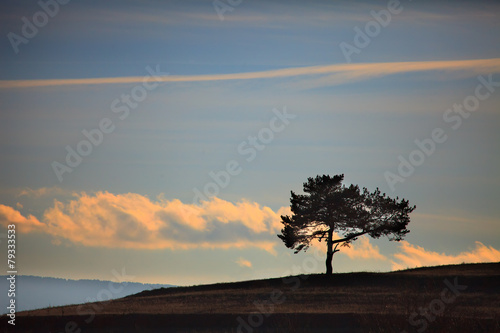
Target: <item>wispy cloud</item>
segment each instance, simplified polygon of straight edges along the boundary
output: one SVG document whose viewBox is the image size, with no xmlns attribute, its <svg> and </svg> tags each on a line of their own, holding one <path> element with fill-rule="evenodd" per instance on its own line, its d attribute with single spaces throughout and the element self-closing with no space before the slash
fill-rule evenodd
<svg viewBox="0 0 500 333">
<path fill-rule="evenodd" d="M 26 188 L 19 191 L 20 192 L 16 195 L 19 197 L 23 196 L 30 197 L 38 198 L 46 196 L 62 196 L 66 195 L 71 194 L 70 192 L 56 186 L 52 186 L 54 187 L 44 187 L 37 189 Z"/>
<path fill-rule="evenodd" d="M 373 63 L 349 64 L 339 64 L 319 66 L 299 67 L 264 71 L 223 74 L 158 76 L 154 78 L 156 81 L 168 83 L 193 82 L 221 81 L 242 80 L 271 79 L 297 77 L 305 80 L 295 84 L 300 88 L 313 88 L 322 86 L 337 85 L 354 81 L 368 80 L 373 78 L 396 74 L 429 71 L 459 72 L 463 75 L 474 75 L 500 72 L 500 57 L 491 59 L 467 60 L 409 62 Z M 17 88 L 27 88 L 61 86 L 141 83 L 145 80 L 143 76 L 135 77 L 114 77 L 67 79 L 6 80 L 0 81 L 0 89 Z"/>
<path fill-rule="evenodd" d="M 279 216 L 285 212 L 284 208 L 276 213 L 268 207 L 263 207 L 254 202 L 244 201 L 233 203 L 216 198 L 203 202 L 201 206 L 183 203 L 177 199 L 169 201 L 161 198 L 153 200 L 141 195 L 132 193 L 122 194 L 114 194 L 106 192 L 98 192 L 92 195 L 84 193 L 74 194 L 76 198 L 68 202 L 54 201 L 54 206 L 45 210 L 41 220 L 32 215 L 25 217 L 17 210 L 7 205 L 0 205 L 0 223 L 4 226 L 15 222 L 20 233 L 37 232 L 52 235 L 55 242 L 67 241 L 92 247 L 147 249 L 170 249 L 175 250 L 205 248 L 259 248 L 274 254 L 274 247 L 278 243 L 276 234 L 281 226 Z"/>
<path fill-rule="evenodd" d="M 403 241 L 400 247 L 401 253 L 393 254 L 397 261 L 392 261 L 392 267 L 394 270 L 426 266 L 430 266 L 450 264 L 470 263 L 489 262 L 496 262 L 500 261 L 500 251 L 490 246 L 486 246 L 480 242 L 476 242 L 476 246 L 473 250 L 460 253 L 457 255 L 449 255 L 426 250 L 422 247 Z"/>
<path fill-rule="evenodd" d="M 252 263 L 249 261 L 243 258 L 239 258 L 236 262 L 239 266 L 244 267 L 252 268 L 250 267 L 252 267 Z"/>
</svg>

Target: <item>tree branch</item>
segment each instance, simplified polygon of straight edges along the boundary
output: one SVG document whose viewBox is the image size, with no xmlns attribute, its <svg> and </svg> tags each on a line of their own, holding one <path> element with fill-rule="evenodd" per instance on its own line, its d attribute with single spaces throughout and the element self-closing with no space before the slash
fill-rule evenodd
<svg viewBox="0 0 500 333">
<path fill-rule="evenodd" d="M 372 230 L 370 230 L 357 233 L 351 235 L 341 239 L 335 240 L 331 243 L 334 244 L 344 242 L 352 239 L 370 232 L 374 230 L 376 229 L 374 229 Z"/>
</svg>

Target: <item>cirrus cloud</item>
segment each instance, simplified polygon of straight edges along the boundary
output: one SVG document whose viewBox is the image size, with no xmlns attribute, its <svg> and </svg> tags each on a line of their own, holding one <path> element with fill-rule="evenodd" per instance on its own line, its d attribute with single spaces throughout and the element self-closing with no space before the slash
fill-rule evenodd
<svg viewBox="0 0 500 333">
<path fill-rule="evenodd" d="M 290 84 L 295 87 L 308 89 L 326 86 L 338 85 L 355 81 L 360 81 L 397 74 L 432 71 L 457 72 L 468 77 L 483 74 L 496 73 L 500 71 L 500 57 L 490 59 L 455 60 L 433 61 L 394 62 L 378 63 L 338 64 L 303 67 L 296 67 L 255 72 L 231 73 L 225 74 L 187 75 L 159 75 L 154 78 L 157 82 L 172 83 L 195 82 L 205 82 L 245 80 L 288 78 L 292 77 L 303 78 L 303 82 Z M 141 83 L 145 80 L 143 76 L 135 77 L 112 77 L 90 78 L 58 79 L 5 80 L 0 80 L 0 89 L 16 89 L 57 86 L 116 84 L 126 84 Z"/>
</svg>

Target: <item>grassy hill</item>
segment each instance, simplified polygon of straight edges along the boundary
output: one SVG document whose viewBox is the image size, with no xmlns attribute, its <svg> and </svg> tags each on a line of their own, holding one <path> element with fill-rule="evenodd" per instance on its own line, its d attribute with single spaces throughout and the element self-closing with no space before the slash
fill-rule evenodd
<svg viewBox="0 0 500 333">
<path fill-rule="evenodd" d="M 18 313 L 16 319 L 16 329 L 6 324 L 7 319 L 3 316 L 0 329 L 7 332 L 33 329 L 37 332 L 78 332 L 78 328 L 85 332 L 385 332 L 500 332 L 500 263 L 486 263 L 428 267 L 388 273 L 373 273 L 365 272 L 336 274 L 330 277 L 323 275 L 303 275 L 272 279 L 183 287 L 155 289 L 107 302 L 49 308 Z"/>
</svg>

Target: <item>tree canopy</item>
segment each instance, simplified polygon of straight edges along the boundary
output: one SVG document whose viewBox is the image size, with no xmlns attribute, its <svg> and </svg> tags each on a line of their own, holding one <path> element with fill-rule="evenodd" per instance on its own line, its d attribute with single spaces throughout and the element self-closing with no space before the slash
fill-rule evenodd
<svg viewBox="0 0 500 333">
<path fill-rule="evenodd" d="M 410 221 L 409 215 L 416 207 L 410 206 L 408 200 L 388 197 L 378 189 L 372 192 L 365 188 L 361 190 L 358 185 L 343 186 L 344 174 L 332 176 L 327 175 L 311 177 L 303 185 L 304 194 L 295 194 L 292 190 L 290 199 L 292 215 L 281 216 L 283 228 L 278 236 L 288 248 L 294 249 L 296 253 L 307 250 L 314 239 L 327 242 L 326 274 L 333 274 L 332 264 L 333 254 L 338 251 L 338 245 L 348 245 L 359 237 L 366 234 L 373 238 L 386 236 L 392 241 L 401 241 L 408 232 L 407 226 Z M 341 238 L 333 239 L 333 233 L 339 234 Z"/>
</svg>

